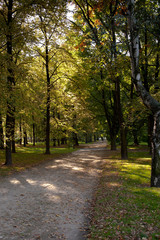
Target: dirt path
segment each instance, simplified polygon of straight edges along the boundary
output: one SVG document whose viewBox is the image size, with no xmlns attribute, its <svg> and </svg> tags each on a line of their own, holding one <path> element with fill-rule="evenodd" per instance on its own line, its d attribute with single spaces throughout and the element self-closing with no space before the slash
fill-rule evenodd
<svg viewBox="0 0 160 240">
<path fill-rule="evenodd" d="M 89 200 L 91 200 L 93 192 L 97 182 L 97 177 L 104 159 L 107 153 L 106 147 L 106 143 L 99 142 L 58 159 L 55 159 L 44 164 L 21 173 L 18 173 L 11 176 L 0 179 L 0 239 L 5 240 L 34 240 L 38 239 L 45 240 L 53 239 L 80 240 L 84 240 L 85 238 L 87 224 L 87 210 L 89 206 Z"/>
</svg>

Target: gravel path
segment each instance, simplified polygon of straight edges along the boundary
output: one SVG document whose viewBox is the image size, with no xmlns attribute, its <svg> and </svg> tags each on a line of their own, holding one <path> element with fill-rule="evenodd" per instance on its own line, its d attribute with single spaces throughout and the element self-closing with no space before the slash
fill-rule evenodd
<svg viewBox="0 0 160 240">
<path fill-rule="evenodd" d="M 87 209 L 89 209 L 89 202 L 92 198 L 92 195 L 97 182 L 97 177 L 107 151 L 105 148 L 106 143 L 99 142 L 62 157 L 50 161 L 46 163 L 23 172 L 14 174 L 11 176 L 0 179 L 0 239 L 5 240 L 45 240 L 54 239 L 58 240 L 62 239 L 71 240 L 82 240 L 86 239 L 85 235 L 87 226 L 88 226 Z"/>
</svg>

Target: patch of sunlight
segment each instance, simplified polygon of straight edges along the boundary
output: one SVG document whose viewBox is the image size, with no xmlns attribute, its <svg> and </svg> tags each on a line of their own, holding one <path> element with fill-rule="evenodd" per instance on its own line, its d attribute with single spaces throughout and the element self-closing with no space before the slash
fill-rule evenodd
<svg viewBox="0 0 160 240">
<path fill-rule="evenodd" d="M 62 199 L 58 196 L 52 195 L 47 195 L 47 197 L 50 201 L 54 201 L 55 203 L 55 201 L 58 202 Z"/>
<path fill-rule="evenodd" d="M 76 170 L 80 171 L 84 171 L 84 168 L 80 167 L 74 167 L 71 169 L 78 171 Z"/>
<path fill-rule="evenodd" d="M 78 171 L 76 170 L 80 171 L 83 171 L 84 169 L 84 168 L 72 165 L 73 164 L 67 163 L 63 163 L 63 161 L 59 160 L 55 161 L 58 162 L 62 163 L 59 165 L 58 166 L 59 167 L 67 168 L 70 169 Z M 50 166 L 49 167 L 47 166 L 46 168 L 57 168 L 57 166 Z"/>
<path fill-rule="evenodd" d="M 27 182 L 32 185 L 36 185 L 37 183 L 38 182 L 31 179 L 26 179 L 26 183 Z"/>
<path fill-rule="evenodd" d="M 129 168 L 136 169 L 148 169 L 152 168 L 148 165 L 135 163 L 122 163 L 122 168 L 125 167 L 123 168 L 128 168 L 129 165 Z"/>
<path fill-rule="evenodd" d="M 151 159 L 151 157 L 146 158 L 148 157 L 143 158 L 145 157 L 142 158 L 141 156 L 140 158 L 136 158 L 136 160 L 138 160 L 139 162 L 139 160 L 143 161 L 147 161 L 145 160 L 150 161 Z"/>
<path fill-rule="evenodd" d="M 52 166 L 54 165 L 45 167 L 45 169 L 54 169 L 58 167 L 56 166 Z"/>
<path fill-rule="evenodd" d="M 155 196 L 155 195 L 159 197 L 160 197 L 160 188 L 153 188 L 149 187 L 151 188 L 145 188 L 145 191 L 151 193 Z"/>
<path fill-rule="evenodd" d="M 16 179 L 12 179 L 11 181 L 10 179 L 10 183 L 15 184 L 20 184 L 20 181 Z"/>
<path fill-rule="evenodd" d="M 53 185 L 54 184 L 47 183 L 43 183 L 39 185 L 51 191 L 54 191 L 58 188 Z"/>
<path fill-rule="evenodd" d="M 106 186 L 111 187 L 121 187 L 122 185 L 123 184 L 112 182 L 106 184 L 108 185 Z"/>
</svg>

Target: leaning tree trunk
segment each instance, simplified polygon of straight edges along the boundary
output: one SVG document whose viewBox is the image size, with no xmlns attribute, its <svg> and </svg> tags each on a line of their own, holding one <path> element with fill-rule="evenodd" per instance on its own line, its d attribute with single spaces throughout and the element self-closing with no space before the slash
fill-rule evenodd
<svg viewBox="0 0 160 240">
<path fill-rule="evenodd" d="M 140 74 L 139 65 L 139 40 L 138 25 L 135 16 L 134 8 L 135 2 L 135 0 L 128 0 L 128 20 L 130 32 L 130 56 L 131 60 L 132 76 L 132 80 L 144 104 L 149 109 L 150 109 L 154 117 L 154 122 L 152 140 L 152 160 L 151 181 L 151 186 L 154 187 L 160 187 L 160 103 L 153 98 L 147 91 L 144 87 L 142 83 Z"/>
</svg>

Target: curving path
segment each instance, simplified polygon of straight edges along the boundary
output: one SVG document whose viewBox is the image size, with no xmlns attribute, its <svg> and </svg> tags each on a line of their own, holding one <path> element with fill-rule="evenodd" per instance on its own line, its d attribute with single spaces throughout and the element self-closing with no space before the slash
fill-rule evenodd
<svg viewBox="0 0 160 240">
<path fill-rule="evenodd" d="M 97 176 L 100 171 L 102 164 L 107 153 L 105 142 L 99 142 L 90 145 L 71 154 L 66 155 L 60 158 L 54 159 L 46 163 L 23 172 L 14 174 L 11 176 L 0 179 L 0 239 L 5 240 L 48 240 L 53 239 L 58 240 L 62 239 L 71 240 L 84 240 L 87 232 L 88 220 L 87 214 L 88 216 L 89 203 L 91 199 L 98 180 Z"/>
</svg>

